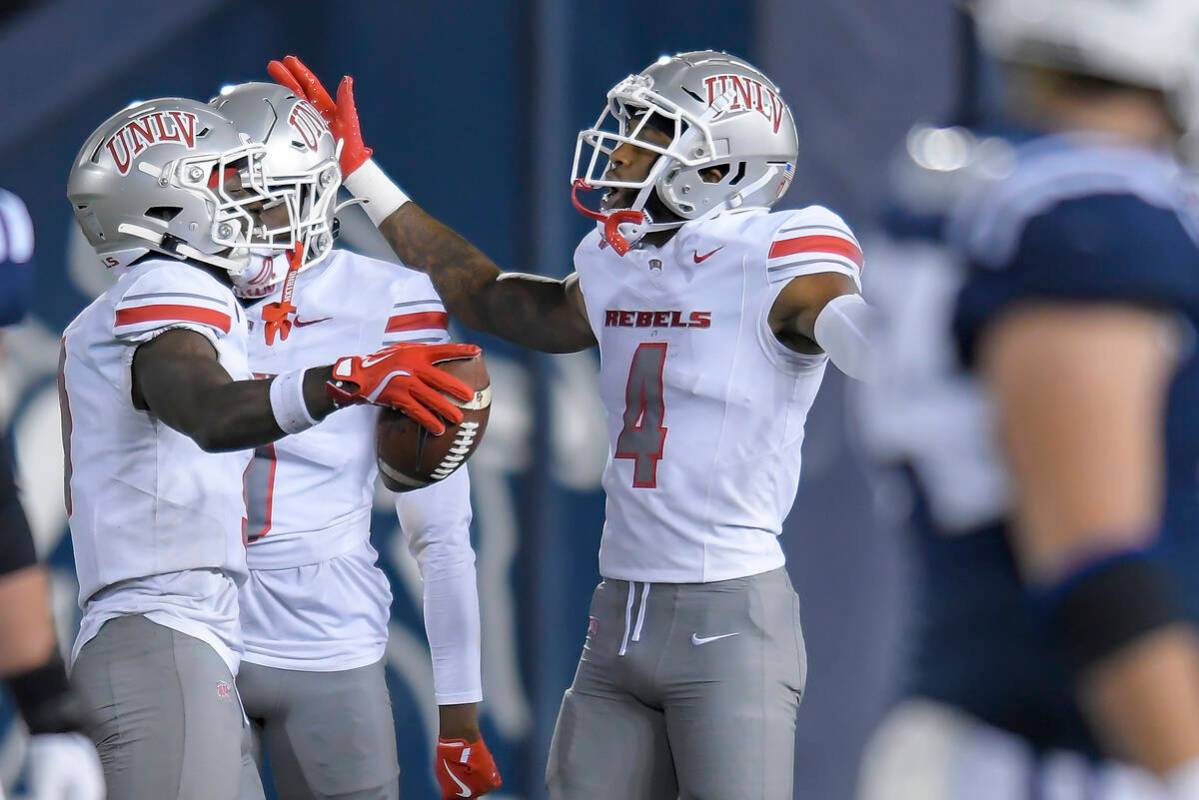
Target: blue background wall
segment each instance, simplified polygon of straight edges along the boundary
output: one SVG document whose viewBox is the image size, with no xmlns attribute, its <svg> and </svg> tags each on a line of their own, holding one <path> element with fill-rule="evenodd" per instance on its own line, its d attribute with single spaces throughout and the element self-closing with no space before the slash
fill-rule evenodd
<svg viewBox="0 0 1199 800">
<path fill-rule="evenodd" d="M 107 281 L 75 230 L 64 194 L 66 174 L 80 143 L 103 118 L 133 100 L 172 94 L 208 98 L 223 84 L 263 78 L 266 59 L 295 51 L 331 84 L 341 73 L 354 74 L 364 131 L 378 158 L 414 198 L 510 268 L 561 276 L 587 223 L 570 209 L 567 188 L 575 131 L 597 116 L 608 86 L 665 53 L 688 49 L 726 49 L 754 60 L 782 86 L 802 130 L 800 169 L 786 206 L 819 202 L 837 209 L 862 233 L 879 210 L 887 156 L 912 121 L 944 113 L 954 88 L 950 0 L 759 0 L 752 2 L 505 0 L 441 2 L 146 0 L 55 0 L 29 4 L 0 24 L 0 98 L 0 184 L 24 197 L 37 225 L 37 303 L 34 318 L 5 334 L 0 420 L 8 419 L 23 472 L 25 498 L 42 550 L 56 566 L 56 597 L 65 638 L 72 634 L 75 588 L 61 502 L 61 455 L 53 381 L 58 331 Z M 542 797 L 541 776 L 553 720 L 583 640 L 603 512 L 598 477 L 607 448 L 594 389 L 594 355 L 543 358 L 485 340 L 496 388 L 496 408 L 486 444 L 472 463 L 485 628 L 486 733 L 504 771 L 507 797 Z M 895 539 L 877 523 L 864 474 L 855 458 L 843 381 L 831 371 L 809 423 L 804 481 L 786 536 L 792 574 L 802 597 L 811 667 L 799 731 L 797 797 L 837 800 L 850 797 L 858 750 L 885 703 L 900 643 L 901 569 Z M 374 538 L 396 588 L 390 662 L 406 797 L 432 797 L 428 767 L 435 720 L 415 572 L 381 493 Z M 347 216 L 343 243 L 374 254 L 387 254 L 364 217 Z M 0 741 L 0 779 L 11 784 L 18 772 L 24 741 L 12 728 Z"/>
</svg>

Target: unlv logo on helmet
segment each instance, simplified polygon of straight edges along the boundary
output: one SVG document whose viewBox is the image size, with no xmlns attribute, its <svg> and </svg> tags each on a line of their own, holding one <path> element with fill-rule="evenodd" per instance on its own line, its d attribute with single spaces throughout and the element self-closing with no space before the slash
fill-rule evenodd
<svg viewBox="0 0 1199 800">
<path fill-rule="evenodd" d="M 300 101 L 294 106 L 289 116 L 289 122 L 300 135 L 310 150 L 316 150 L 321 136 L 328 131 L 328 127 L 316 109 L 306 102 Z"/>
<path fill-rule="evenodd" d="M 717 99 L 731 92 L 732 102 L 727 111 L 755 110 L 771 121 L 774 133 L 778 133 L 785 113 L 785 107 L 783 101 L 773 89 L 759 81 L 748 76 L 731 74 L 721 74 L 706 78 L 704 82 L 707 92 L 707 103 L 710 107 Z"/>
<path fill-rule="evenodd" d="M 195 148 L 197 117 L 191 112 L 173 110 L 169 111 L 154 111 L 134 117 L 106 141 L 105 145 L 121 175 L 127 174 L 134 160 L 148 148 L 165 143 L 183 144 L 189 150 Z"/>
</svg>

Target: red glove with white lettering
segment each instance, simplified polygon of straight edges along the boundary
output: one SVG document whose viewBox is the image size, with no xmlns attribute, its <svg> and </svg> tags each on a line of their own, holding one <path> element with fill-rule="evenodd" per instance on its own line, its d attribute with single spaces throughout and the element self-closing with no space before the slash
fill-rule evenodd
<svg viewBox="0 0 1199 800">
<path fill-rule="evenodd" d="M 336 102 L 332 98 L 316 76 L 295 55 L 288 55 L 281 61 L 275 60 L 269 61 L 267 69 L 270 77 L 313 105 L 323 116 L 335 138 L 343 142 L 340 157 L 340 164 L 343 180 L 369 159 L 373 151 L 363 143 L 361 131 L 353 94 L 353 78 L 345 75 L 338 86 Z"/>
<path fill-rule="evenodd" d="M 502 779 L 492 756 L 482 738 L 469 742 L 463 739 L 452 739 L 438 738 L 435 769 L 443 800 L 478 797 L 501 787 Z"/>
<path fill-rule="evenodd" d="M 445 395 L 466 402 L 473 398 L 474 392 L 466 383 L 435 366 L 436 362 L 475 357 L 481 353 L 479 346 L 466 344 L 398 344 L 365 356 L 342 357 L 332 365 L 332 379 L 326 385 L 326 392 L 338 407 L 355 404 L 366 403 L 398 409 L 435 435 L 445 433 L 445 427 L 436 414 L 455 425 L 463 420 L 463 413 Z"/>
</svg>

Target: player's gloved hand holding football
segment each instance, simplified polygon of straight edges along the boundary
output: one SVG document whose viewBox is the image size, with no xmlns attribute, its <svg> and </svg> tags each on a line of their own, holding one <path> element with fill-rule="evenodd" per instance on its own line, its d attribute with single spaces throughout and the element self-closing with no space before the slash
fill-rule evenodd
<svg viewBox="0 0 1199 800">
<path fill-rule="evenodd" d="M 467 384 L 435 366 L 439 362 L 475 357 L 481 353 L 479 346 L 466 344 L 400 344 L 363 356 L 342 357 L 333 364 L 331 378 L 325 388 L 337 407 L 361 403 L 367 403 L 399 409 L 436 436 L 445 432 L 445 426 L 441 419 L 457 425 L 463 418 L 462 412 L 449 398 L 465 402 L 473 398 L 474 392 Z"/>
<path fill-rule="evenodd" d="M 101 764 L 95 748 L 91 741 L 81 733 L 48 733 L 31 736 L 29 748 L 29 784 L 31 800 L 104 800 L 106 792 Z"/>
<path fill-rule="evenodd" d="M 323 116 L 335 138 L 343 142 L 340 157 L 340 163 L 343 180 L 370 159 L 373 151 L 363 143 L 361 131 L 353 94 L 353 78 L 345 75 L 338 87 L 336 101 L 332 98 L 316 76 L 295 55 L 288 55 L 281 61 L 273 60 L 268 63 L 268 73 L 273 79 L 313 105 Z"/>
<path fill-rule="evenodd" d="M 435 769 L 443 800 L 452 800 L 456 798 L 471 798 L 484 795 L 502 786 L 502 778 L 484 740 L 480 737 L 472 742 L 461 739 L 438 738 Z"/>
</svg>

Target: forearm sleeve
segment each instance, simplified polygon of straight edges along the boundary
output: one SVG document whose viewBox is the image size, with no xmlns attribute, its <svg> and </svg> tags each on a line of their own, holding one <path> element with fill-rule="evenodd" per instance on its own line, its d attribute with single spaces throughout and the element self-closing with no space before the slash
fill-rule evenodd
<svg viewBox="0 0 1199 800">
<path fill-rule="evenodd" d="M 465 469 L 461 469 L 444 480 L 420 490 L 396 495 L 397 513 L 410 550 L 417 561 L 423 581 L 423 614 L 432 661 L 436 702 L 440 705 L 478 702 L 482 700 L 481 671 L 481 631 L 474 551 L 470 543 L 471 508 L 469 479 Z"/>
<path fill-rule="evenodd" d="M 821 311 L 814 324 L 815 340 L 840 370 L 852 378 L 864 381 L 869 380 L 873 369 L 874 351 L 872 333 L 875 328 L 875 311 L 859 294 L 845 294 L 837 297 L 827 303 Z"/>
</svg>

